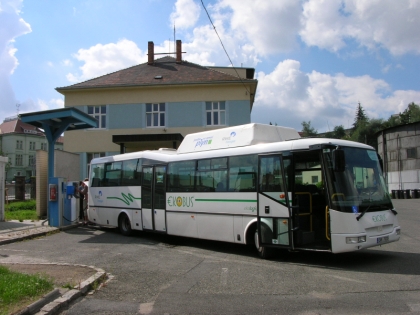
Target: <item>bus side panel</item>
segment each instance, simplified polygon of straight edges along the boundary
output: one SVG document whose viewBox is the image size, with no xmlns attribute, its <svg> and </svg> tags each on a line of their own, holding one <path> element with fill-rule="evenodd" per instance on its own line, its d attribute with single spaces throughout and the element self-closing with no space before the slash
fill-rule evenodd
<svg viewBox="0 0 420 315">
<path fill-rule="evenodd" d="M 197 227 L 196 213 L 173 212 L 170 212 L 166 211 L 167 223 L 167 230 L 168 234 L 189 237 L 198 238 Z"/>
<path fill-rule="evenodd" d="M 246 192 L 204 193 L 197 192 L 193 193 L 166 193 L 166 209 L 174 211 L 180 210 L 183 211 L 212 213 L 244 215 L 256 215 L 257 207 L 257 195 L 253 192 Z"/>
<path fill-rule="evenodd" d="M 198 237 L 204 239 L 222 241 L 231 242 L 235 241 L 233 233 L 233 228 L 234 226 L 233 221 L 233 216 L 229 215 L 206 214 L 202 214 L 198 213 L 197 217 Z"/>
<path fill-rule="evenodd" d="M 142 211 L 140 210 L 134 210 L 132 216 L 131 226 L 133 230 L 143 230 L 142 219 Z"/>
<path fill-rule="evenodd" d="M 99 224 L 98 209 L 96 207 L 92 206 L 90 206 L 87 211 L 88 215 L 88 219 L 90 222 Z"/>
</svg>

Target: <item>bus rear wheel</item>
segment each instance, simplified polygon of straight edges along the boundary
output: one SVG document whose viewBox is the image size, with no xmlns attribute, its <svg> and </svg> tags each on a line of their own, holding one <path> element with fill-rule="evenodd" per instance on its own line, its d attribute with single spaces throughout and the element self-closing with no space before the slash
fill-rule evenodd
<svg viewBox="0 0 420 315">
<path fill-rule="evenodd" d="M 274 249 L 272 248 L 260 245 L 258 234 L 258 229 L 255 229 L 254 238 L 255 245 L 257 250 L 258 256 L 264 259 L 270 259 L 274 254 Z M 264 233 L 264 225 L 262 225 L 262 233 Z"/>
<path fill-rule="evenodd" d="M 118 221 L 118 224 L 120 232 L 123 235 L 128 236 L 132 235 L 131 223 L 127 215 L 125 214 L 121 214 Z"/>
</svg>

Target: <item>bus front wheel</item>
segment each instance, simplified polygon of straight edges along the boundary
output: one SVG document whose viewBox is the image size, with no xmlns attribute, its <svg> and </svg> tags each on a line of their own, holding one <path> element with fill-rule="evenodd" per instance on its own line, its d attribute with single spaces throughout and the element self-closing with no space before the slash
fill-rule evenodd
<svg viewBox="0 0 420 315">
<path fill-rule="evenodd" d="M 258 256 L 264 259 L 268 259 L 272 257 L 274 253 L 274 249 L 272 248 L 260 245 L 258 234 L 258 229 L 255 229 L 254 238 L 255 245 L 257 250 Z M 264 225 L 262 225 L 262 233 L 264 233 Z"/>
<path fill-rule="evenodd" d="M 132 235 L 131 223 L 127 215 L 125 214 L 121 214 L 118 221 L 119 224 L 118 224 L 120 232 L 123 235 L 128 236 Z"/>
</svg>

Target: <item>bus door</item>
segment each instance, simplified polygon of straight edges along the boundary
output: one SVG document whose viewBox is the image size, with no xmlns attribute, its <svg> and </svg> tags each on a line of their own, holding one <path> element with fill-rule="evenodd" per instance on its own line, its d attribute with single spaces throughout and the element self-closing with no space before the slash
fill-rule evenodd
<svg viewBox="0 0 420 315">
<path fill-rule="evenodd" d="M 289 158 L 284 159 L 281 155 L 259 155 L 259 172 L 258 195 L 258 225 L 257 223 L 259 246 L 293 247 L 293 238 L 291 233 L 293 224 L 292 219 L 292 210 L 290 206 L 290 196 L 287 190 L 287 181 L 285 169 L 289 167 L 291 163 Z"/>
<path fill-rule="evenodd" d="M 143 166 L 142 199 L 142 214 L 143 230 L 151 230 L 163 232 L 166 232 L 166 208 L 165 197 L 166 175 L 166 165 L 160 165 L 156 166 Z"/>
</svg>

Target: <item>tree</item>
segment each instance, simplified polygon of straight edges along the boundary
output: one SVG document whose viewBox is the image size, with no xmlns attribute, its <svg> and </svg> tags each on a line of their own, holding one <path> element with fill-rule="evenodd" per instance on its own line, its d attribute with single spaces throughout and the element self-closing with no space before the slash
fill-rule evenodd
<svg viewBox="0 0 420 315">
<path fill-rule="evenodd" d="M 317 131 L 314 127 L 311 126 L 311 121 L 305 122 L 307 121 L 304 121 L 301 123 L 303 128 L 302 129 L 303 137 L 316 137 L 318 132 Z"/>
<path fill-rule="evenodd" d="M 412 102 L 407 107 L 403 112 L 399 114 L 400 122 L 402 124 L 406 124 L 418 121 L 420 121 L 420 106 Z"/>
<path fill-rule="evenodd" d="M 373 146 L 376 150 L 378 146 L 376 133 L 387 127 L 387 123 L 381 119 L 370 119 L 369 121 L 359 125 L 353 132 L 351 136 L 350 140 L 355 141 Z"/>
<path fill-rule="evenodd" d="M 339 125 L 341 126 L 336 126 L 333 131 L 329 132 L 326 133 L 325 136 L 327 138 L 344 139 L 346 137 L 346 133 L 343 125 Z"/>
<path fill-rule="evenodd" d="M 369 119 L 368 118 L 365 113 L 363 108 L 359 101 L 358 106 L 355 118 L 353 125 L 353 129 L 357 129 L 361 124 L 363 124 L 367 123 Z"/>
</svg>

